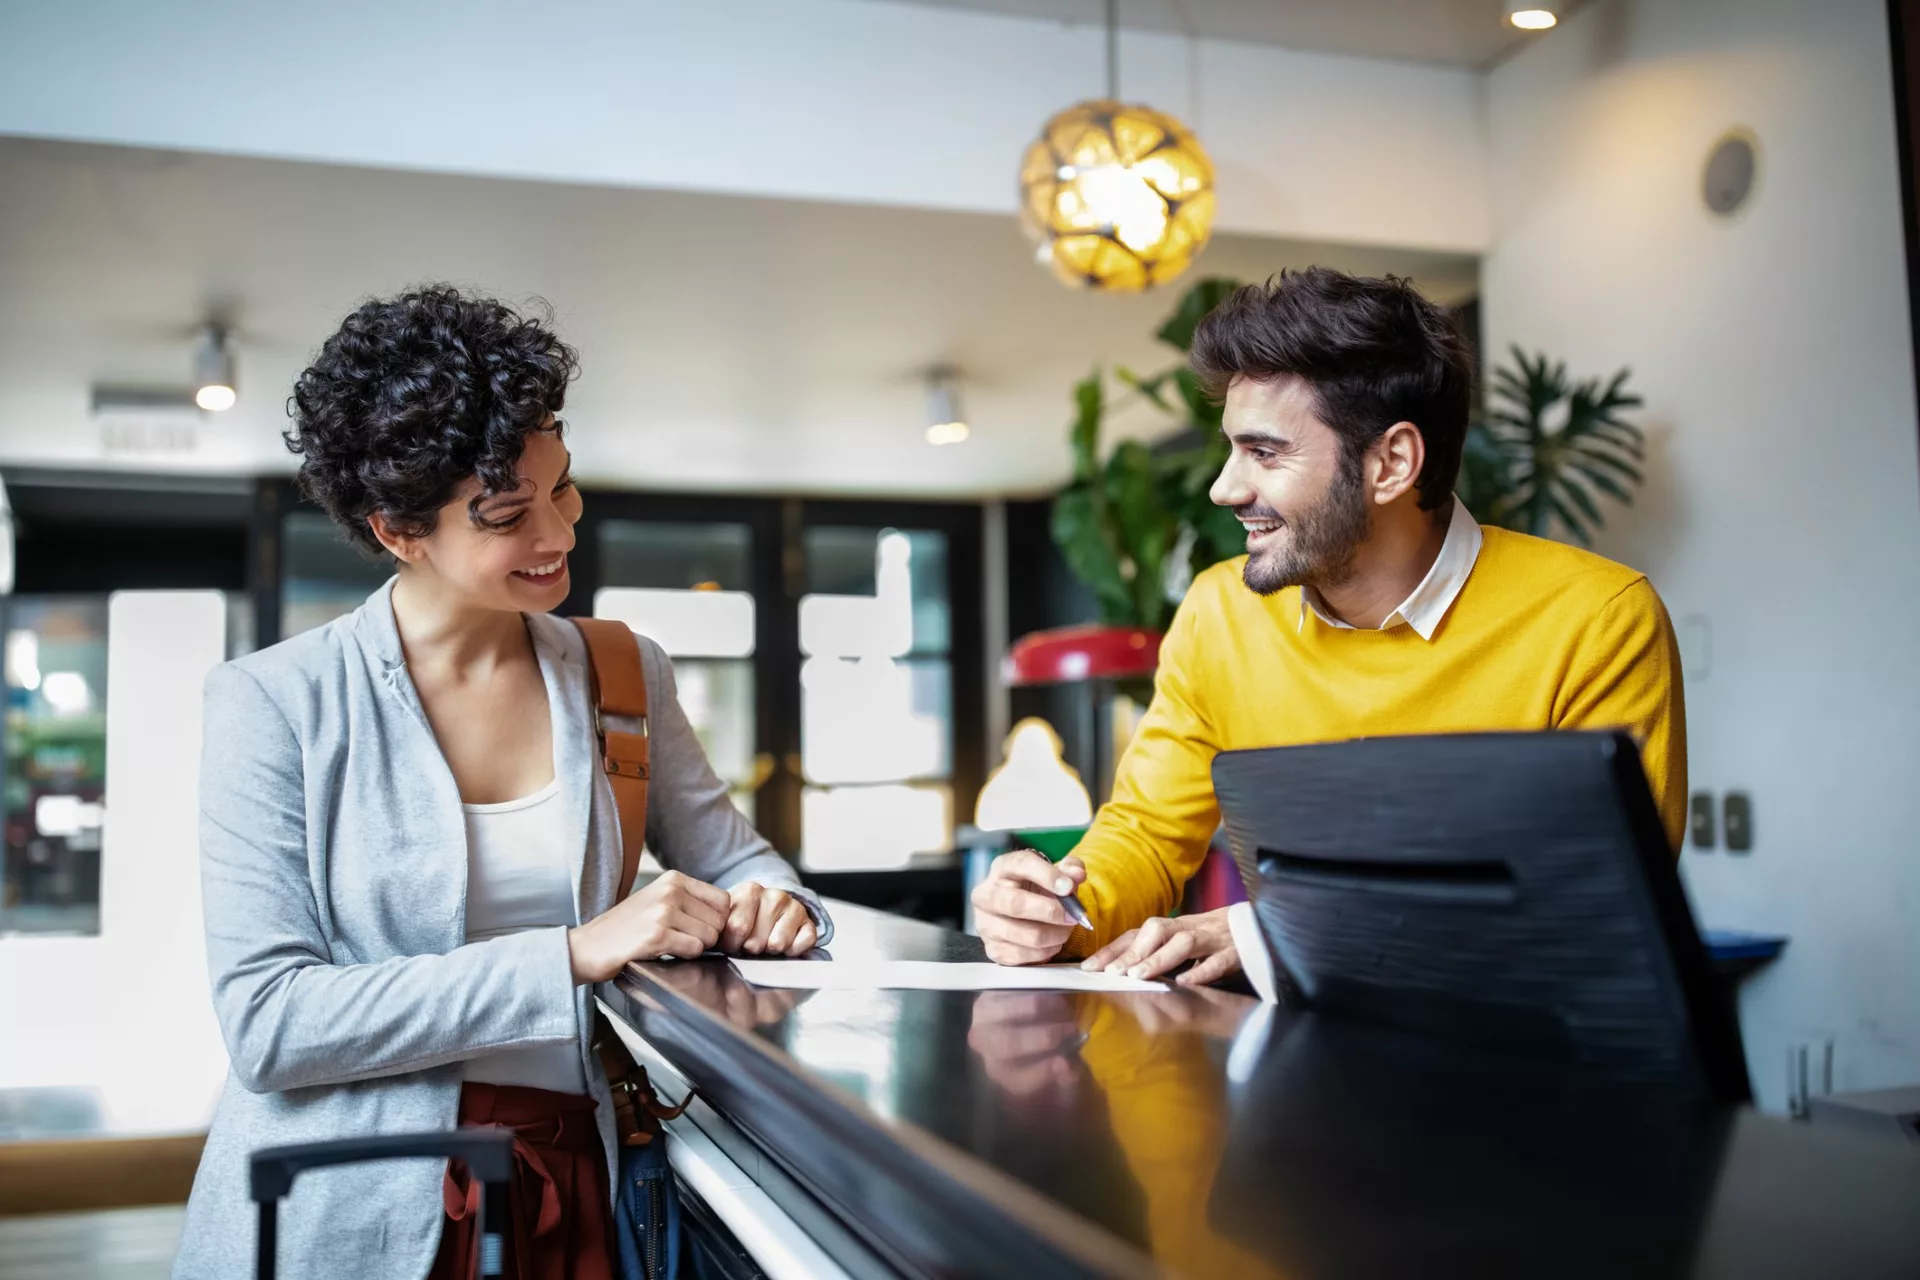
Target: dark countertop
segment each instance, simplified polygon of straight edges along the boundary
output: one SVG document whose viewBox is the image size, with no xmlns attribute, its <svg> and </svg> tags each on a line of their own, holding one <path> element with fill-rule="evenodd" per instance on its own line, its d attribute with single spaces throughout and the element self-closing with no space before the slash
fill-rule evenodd
<svg viewBox="0 0 1920 1280">
<path fill-rule="evenodd" d="M 1509 1064 L 1474 1061 L 1393 1034 L 1288 1012 L 1220 991 L 1116 996 L 1027 992 L 783 991 L 750 987 L 721 960 L 635 966 L 599 993 L 783 1171 L 784 1205 L 801 1223 L 827 1215 L 861 1245 L 845 1263 L 855 1275 L 1506 1276 L 1920 1276 L 1920 1150 L 1756 1115 L 1537 1075 Z M 839 904 L 835 958 L 983 959 L 977 939 Z"/>
</svg>

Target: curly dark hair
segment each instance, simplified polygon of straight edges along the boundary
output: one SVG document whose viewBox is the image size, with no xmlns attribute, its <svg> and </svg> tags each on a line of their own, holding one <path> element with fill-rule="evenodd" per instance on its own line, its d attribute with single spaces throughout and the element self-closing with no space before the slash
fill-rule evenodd
<svg viewBox="0 0 1920 1280">
<path fill-rule="evenodd" d="M 392 298 L 369 300 L 348 316 L 297 380 L 287 408 L 294 425 L 284 434 L 288 450 L 302 456 L 299 484 L 364 550 L 381 551 L 368 520 L 377 511 L 396 532 L 418 537 L 432 533 L 438 512 L 467 478 L 478 477 L 483 488 L 468 506 L 472 520 L 488 528 L 477 509 L 484 499 L 518 487 L 517 466 L 530 432 L 564 430 L 556 416 L 578 367 L 578 355 L 543 323 L 523 316 L 495 299 L 466 294 L 449 285 L 427 285 Z"/>
<path fill-rule="evenodd" d="M 1417 482 L 1420 508 L 1435 512 L 1450 500 L 1458 475 L 1470 411 L 1473 364 L 1469 346 L 1448 314 L 1399 277 L 1357 277 L 1324 267 L 1309 267 L 1242 288 L 1217 307 L 1199 326 L 1190 352 L 1193 368 L 1210 394 L 1220 397 L 1235 376 L 1265 379 L 1295 374 L 1312 386 L 1320 417 L 1341 439 L 1343 463 L 1357 475 L 1358 460 L 1370 444 L 1395 423 L 1407 421 L 1419 429 L 1426 445 L 1426 460 Z"/>
</svg>

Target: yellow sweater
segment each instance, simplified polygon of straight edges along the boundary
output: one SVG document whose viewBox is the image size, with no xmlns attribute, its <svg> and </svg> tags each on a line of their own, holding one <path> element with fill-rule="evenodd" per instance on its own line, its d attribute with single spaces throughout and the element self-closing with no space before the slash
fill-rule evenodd
<svg viewBox="0 0 1920 1280">
<path fill-rule="evenodd" d="M 1240 580 L 1244 558 L 1215 566 L 1195 580 L 1163 643 L 1154 699 L 1117 769 L 1113 795 L 1077 849 L 1089 877 L 1079 895 L 1094 923 L 1093 935 L 1077 930 L 1065 954 L 1081 955 L 1176 905 L 1186 881 L 1197 871 L 1219 819 L 1209 771 L 1216 752 L 1392 734 L 1625 727 L 1641 744 L 1644 769 L 1676 850 L 1682 838 L 1687 787 L 1684 714 L 1677 647 L 1664 607 L 1642 574 L 1577 548 L 1488 527 L 1473 570 L 1429 642 L 1405 624 L 1378 631 L 1335 628 L 1303 605 L 1298 587 L 1260 598 Z"/>
</svg>

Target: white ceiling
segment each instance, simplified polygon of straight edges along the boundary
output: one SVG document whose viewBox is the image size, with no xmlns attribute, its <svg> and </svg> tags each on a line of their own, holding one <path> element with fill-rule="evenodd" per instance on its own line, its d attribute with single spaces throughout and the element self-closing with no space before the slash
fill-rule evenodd
<svg viewBox="0 0 1920 1280">
<path fill-rule="evenodd" d="M 1065 477 L 1069 385 L 1097 361 L 1157 369 L 1177 358 L 1149 336 L 1177 296 L 1107 297 L 1066 290 L 1036 267 L 1012 217 L 511 181 L 0 138 L 0 463 L 257 473 L 291 467 L 277 438 L 292 377 L 357 300 L 423 280 L 450 279 L 512 298 L 544 295 L 585 364 L 566 411 L 582 478 L 649 488 L 970 496 L 1043 491 Z M 242 404 L 209 422 L 192 453 L 163 457 L 107 454 L 85 403 L 90 383 L 179 382 L 188 366 L 191 326 L 218 306 L 237 320 Z M 1476 289 L 1474 259 L 1227 236 L 1208 249 L 1198 271 L 1249 278 L 1315 261 L 1363 272 L 1398 271 L 1447 301 Z M 959 365 L 974 440 L 943 450 L 926 445 L 921 369 L 941 361 Z M 1122 427 L 1146 434 L 1164 425 L 1136 413 Z"/>
<path fill-rule="evenodd" d="M 1505 26 L 1503 0 L 1118 0 L 1119 23 L 1124 28 L 1266 44 L 1368 57 L 1484 67 L 1530 37 Z M 1078 24 L 1105 23 L 1105 0 L 888 0 L 928 6 L 981 11 Z"/>
</svg>

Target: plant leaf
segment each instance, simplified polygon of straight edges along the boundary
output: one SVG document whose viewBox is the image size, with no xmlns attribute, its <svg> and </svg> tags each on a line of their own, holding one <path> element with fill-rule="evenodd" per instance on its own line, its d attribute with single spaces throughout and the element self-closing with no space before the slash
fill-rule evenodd
<svg viewBox="0 0 1920 1280">
<path fill-rule="evenodd" d="M 1604 525 L 1604 519 L 1587 488 L 1570 471 L 1561 476 L 1555 492 L 1579 508 L 1582 514 L 1596 529 Z"/>
<path fill-rule="evenodd" d="M 1196 332 L 1202 320 L 1222 302 L 1242 286 L 1240 281 L 1222 277 L 1209 277 L 1196 282 L 1181 298 L 1173 313 L 1156 333 L 1158 339 L 1184 352 L 1190 350 Z"/>
<path fill-rule="evenodd" d="M 1610 452 L 1589 446 L 1583 446 L 1571 450 L 1573 458 L 1586 469 L 1603 468 L 1620 477 L 1635 484 L 1643 482 L 1644 477 L 1636 466 Z"/>
<path fill-rule="evenodd" d="M 1173 371 L 1178 391 L 1193 425 L 1202 431 L 1217 432 L 1222 424 L 1224 405 L 1207 396 L 1197 375 L 1190 368 L 1182 366 Z"/>
<path fill-rule="evenodd" d="M 1052 538 L 1072 572 L 1092 589 L 1102 612 L 1102 620 L 1112 625 L 1128 622 L 1132 611 L 1132 597 L 1121 571 L 1118 551 L 1097 514 L 1092 486 L 1075 484 L 1062 491 L 1053 502 L 1051 525 Z"/>
<path fill-rule="evenodd" d="M 1571 512 L 1555 493 L 1549 490 L 1545 492 L 1546 508 L 1552 512 L 1584 546 L 1591 546 L 1591 534 L 1578 518 Z M 1544 522 L 1538 533 L 1544 535 Z"/>
<path fill-rule="evenodd" d="M 1139 441 L 1126 441 L 1117 448 L 1107 464 L 1108 503 L 1124 554 L 1134 567 L 1127 580 L 1133 607 L 1132 623 L 1157 630 L 1164 626 L 1167 605 L 1163 588 L 1166 556 L 1178 538 L 1178 521 L 1161 494 L 1157 462 L 1149 449 Z"/>
<path fill-rule="evenodd" d="M 1626 506 L 1633 506 L 1633 496 L 1630 490 L 1612 475 L 1586 466 L 1579 466 L 1579 473 L 1586 482 Z"/>
<path fill-rule="evenodd" d="M 1096 367 L 1090 375 L 1074 385 L 1073 392 L 1075 415 L 1070 434 L 1074 467 L 1074 479 L 1079 482 L 1093 483 L 1099 475 L 1098 455 L 1103 403 L 1100 370 Z"/>
<path fill-rule="evenodd" d="M 1124 366 L 1116 366 L 1115 375 L 1119 381 L 1144 395 L 1157 407 L 1170 414 L 1179 412 L 1168 399 L 1162 389 L 1175 371 L 1169 370 L 1150 378 L 1143 378 Z"/>
</svg>

